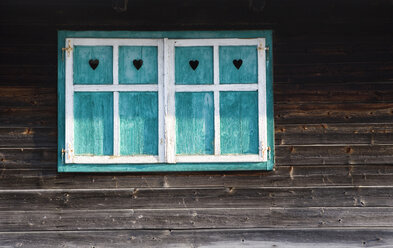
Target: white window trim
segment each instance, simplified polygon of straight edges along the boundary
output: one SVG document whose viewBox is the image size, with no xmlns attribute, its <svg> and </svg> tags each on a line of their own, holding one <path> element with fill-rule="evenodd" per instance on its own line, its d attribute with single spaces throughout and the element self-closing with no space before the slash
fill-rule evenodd
<svg viewBox="0 0 393 248">
<path fill-rule="evenodd" d="M 66 40 L 66 45 L 75 46 L 113 46 L 113 85 L 73 85 L 73 53 L 66 57 L 66 86 L 66 107 L 65 111 L 66 117 L 65 131 L 66 143 L 66 150 L 65 163 L 88 164 L 135 164 L 158 163 L 208 163 L 237 162 L 267 162 L 267 156 L 266 147 L 267 135 L 266 96 L 266 67 L 265 38 L 249 39 L 183 39 L 179 40 L 165 39 L 141 39 L 71 38 Z M 74 92 L 113 92 L 113 105 L 114 123 L 113 138 L 114 156 L 74 155 L 74 127 L 73 104 Z M 120 156 L 119 99 L 119 92 L 158 92 L 159 103 L 158 112 L 159 139 L 158 156 L 146 155 Z M 259 154 L 236 154 L 220 155 L 220 124 L 219 95 L 220 91 L 258 91 L 258 110 Z M 175 92 L 214 92 L 214 155 L 176 155 L 175 145 L 176 141 Z M 158 84 L 119 85 L 118 78 L 118 46 L 158 46 Z M 175 85 L 174 74 L 175 46 L 213 46 L 214 85 Z M 258 84 L 219 84 L 219 46 L 238 46 L 240 45 L 256 45 L 258 49 Z"/>
</svg>

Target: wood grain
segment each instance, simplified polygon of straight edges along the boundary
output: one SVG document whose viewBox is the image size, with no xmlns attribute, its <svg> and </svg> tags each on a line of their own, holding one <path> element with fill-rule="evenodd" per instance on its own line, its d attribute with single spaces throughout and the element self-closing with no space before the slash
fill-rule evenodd
<svg viewBox="0 0 393 248">
<path fill-rule="evenodd" d="M 273 229 L 269 230 L 263 229 L 238 229 L 222 229 L 174 230 L 170 229 L 164 230 L 127 230 L 73 231 L 47 231 L 25 232 L 9 232 L 0 234 L 0 242 L 6 246 L 14 247 L 19 245 L 23 245 L 31 247 L 49 248 L 60 244 L 66 246 L 71 246 L 87 248 L 96 247 L 160 247 L 164 244 L 170 247 L 211 247 L 215 248 L 232 246 L 239 247 L 259 247 L 263 248 L 278 247 L 294 248 L 300 246 L 306 248 L 314 248 L 316 243 L 321 248 L 337 247 L 342 248 L 346 247 L 350 248 L 366 246 L 369 247 L 379 247 L 389 246 L 393 241 L 392 235 L 393 231 L 387 228 L 371 229 L 342 228 L 330 229 Z"/>
<path fill-rule="evenodd" d="M 258 1 L 225 1 L 225 12 L 220 1 L 167 1 L 163 4 L 155 1 L 134 1 L 125 13 L 117 13 L 107 0 L 85 1 L 72 0 L 55 3 L 49 0 L 31 1 L 7 1 L 0 2 L 0 162 L 0 242 L 2 246 L 51 247 L 57 246 L 84 247 L 176 247 L 243 247 L 315 247 L 317 242 L 319 247 L 387 247 L 392 244 L 393 144 L 392 130 L 393 116 L 392 7 L 390 1 L 332 1 L 266 1 L 265 5 L 258 6 Z M 57 173 L 56 164 L 57 99 L 56 95 L 57 73 L 57 30 L 237 30 L 273 29 L 276 166 L 272 172 L 150 173 L 113 173 L 109 174 Z"/>
<path fill-rule="evenodd" d="M 391 229 L 393 219 L 392 208 L 324 208 L 272 208 L 264 209 L 260 208 L 226 209 L 190 209 L 141 210 L 128 209 L 122 210 L 90 211 L 71 211 L 63 210 L 51 212 L 40 211 L 14 212 L 0 212 L 0 216 L 4 222 L 0 226 L 0 231 L 49 231 L 72 230 L 76 228 L 80 230 L 105 230 L 110 226 L 112 230 L 133 229 L 168 229 L 175 230 L 179 229 L 236 228 L 240 226 L 245 229 L 250 228 L 302 228 L 306 226 L 310 228 L 353 228 L 367 224 L 370 228 L 383 226 Z"/>
</svg>

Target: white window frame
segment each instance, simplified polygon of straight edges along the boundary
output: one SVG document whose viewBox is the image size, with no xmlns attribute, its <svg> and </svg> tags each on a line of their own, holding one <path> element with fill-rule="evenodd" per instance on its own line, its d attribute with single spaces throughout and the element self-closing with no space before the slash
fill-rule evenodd
<svg viewBox="0 0 393 248">
<path fill-rule="evenodd" d="M 68 38 L 66 42 L 66 46 L 70 45 L 71 49 L 75 46 L 113 46 L 113 84 L 107 85 L 79 85 L 73 85 L 73 53 L 66 57 L 65 82 L 65 92 L 66 96 L 65 113 L 66 118 L 65 127 L 65 136 L 66 146 L 65 163 L 88 164 L 139 164 L 162 163 L 214 163 L 237 162 L 267 162 L 267 150 L 266 81 L 266 67 L 265 38 L 245 39 L 138 39 L 78 38 Z M 113 92 L 113 138 L 114 155 L 74 155 L 74 92 Z M 144 155 L 120 156 L 119 99 L 119 92 L 158 92 L 158 124 L 159 130 L 158 139 L 158 156 Z M 220 126 L 219 93 L 225 91 L 258 91 L 258 114 L 259 154 L 232 154 L 224 155 L 220 154 Z M 176 142 L 175 92 L 214 92 L 214 155 L 177 155 L 175 150 Z M 118 52 L 119 46 L 158 46 L 158 84 L 119 85 L 118 78 Z M 209 46 L 213 47 L 214 84 L 208 85 L 175 85 L 175 47 L 184 46 Z M 242 45 L 257 45 L 258 82 L 253 84 L 220 84 L 219 69 L 219 46 L 239 46 Z"/>
</svg>

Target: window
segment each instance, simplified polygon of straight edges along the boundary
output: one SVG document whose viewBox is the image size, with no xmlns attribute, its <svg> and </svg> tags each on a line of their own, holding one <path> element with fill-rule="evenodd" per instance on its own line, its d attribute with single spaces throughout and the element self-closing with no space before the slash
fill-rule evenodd
<svg viewBox="0 0 393 248">
<path fill-rule="evenodd" d="M 59 78 L 58 82 L 59 116 L 59 138 L 58 169 L 63 172 L 112 171 L 173 171 L 222 170 L 271 170 L 274 163 L 273 137 L 272 68 L 271 43 L 271 31 L 160 32 L 85 32 L 59 31 Z"/>
</svg>

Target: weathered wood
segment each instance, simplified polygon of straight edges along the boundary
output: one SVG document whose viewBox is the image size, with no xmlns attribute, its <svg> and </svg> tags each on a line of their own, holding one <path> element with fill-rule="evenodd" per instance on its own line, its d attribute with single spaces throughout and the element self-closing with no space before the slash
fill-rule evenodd
<svg viewBox="0 0 393 248">
<path fill-rule="evenodd" d="M 384 102 L 388 103 L 393 101 L 393 83 L 388 81 L 386 82 L 362 82 L 340 83 L 321 83 L 317 82 L 309 83 L 283 83 L 275 82 L 274 87 L 274 99 L 276 104 L 286 103 L 290 104 L 309 103 L 355 103 L 364 103 L 368 102 L 371 103 Z"/>
<path fill-rule="evenodd" d="M 288 104 L 275 104 L 275 122 L 278 124 L 305 124 L 309 123 L 313 124 L 320 123 L 388 123 L 393 122 L 393 103 L 335 103 L 332 102 L 328 103 L 315 104 L 310 103 Z"/>
<path fill-rule="evenodd" d="M 389 145 L 353 145 L 339 146 L 333 145 L 331 146 L 319 145 L 313 146 L 279 146 L 275 148 L 276 154 L 276 162 L 280 165 L 291 165 L 320 164 L 341 165 L 346 164 L 350 165 L 361 164 L 392 164 L 393 158 L 393 146 Z"/>
<path fill-rule="evenodd" d="M 322 248 L 339 247 L 337 248 L 370 247 L 386 247 L 393 243 L 393 231 L 387 228 L 366 230 L 364 229 L 335 229 L 337 230 L 325 229 L 294 229 L 290 230 L 278 229 L 274 230 L 258 229 L 227 229 L 173 230 L 114 230 L 110 231 L 106 230 L 98 231 L 46 231 L 28 232 L 0 233 L 0 242 L 6 247 L 13 247 L 22 246 L 46 248 L 57 246 L 60 244 L 67 247 L 81 247 L 85 248 L 98 247 L 163 247 L 164 244 L 169 247 L 211 247 L 215 248 L 224 247 L 250 247 L 267 248 L 276 247 L 297 248 L 295 247 L 313 248 L 316 244 Z"/>
<path fill-rule="evenodd" d="M 37 148 L 48 147 L 53 148 L 57 146 L 57 132 L 56 128 L 0 128 L 0 148 L 7 148 L 5 147 L 12 148 L 32 148 L 36 147 Z"/>
<path fill-rule="evenodd" d="M 107 174 L 94 174 L 66 173 L 58 174 L 56 170 L 56 163 L 44 165 L 51 168 L 46 168 L 42 166 L 29 169 L 3 169 L 1 173 L 0 188 L 2 190 L 12 189 L 16 190 L 23 189 L 59 189 L 63 190 L 74 189 L 102 189 L 147 188 L 207 188 L 214 187 L 237 188 L 267 188 L 290 187 L 304 188 L 323 187 L 358 186 L 369 186 L 373 187 L 386 186 L 390 187 L 393 186 L 393 166 L 374 165 L 342 166 L 315 165 L 307 166 L 277 166 L 274 172 L 228 172 L 172 173 L 150 174 L 142 173 L 133 174 L 125 173 Z"/>
<path fill-rule="evenodd" d="M 26 168 L 43 170 L 41 169 L 56 169 L 57 150 L 53 149 L 38 149 L 18 148 L 16 149 L 0 149 L 0 162 L 1 168 L 6 169 L 12 168 L 15 169 L 26 169 Z"/>
<path fill-rule="evenodd" d="M 54 63 L 53 64 L 38 66 L 40 65 L 0 65 L 0 86 L 8 86 L 16 84 L 33 84 L 38 82 L 48 84 L 52 84 L 56 81 L 57 69 Z"/>
<path fill-rule="evenodd" d="M 11 86 L 0 87 L 0 105 L 2 108 L 9 107 L 35 106 L 51 106 L 56 105 L 57 101 L 56 94 L 56 90 L 55 86 L 50 88 L 46 88 L 38 86 L 33 87 Z"/>
<path fill-rule="evenodd" d="M 364 63 L 340 63 L 328 64 L 324 63 L 318 64 L 308 64 L 286 65 L 275 65 L 274 79 L 279 82 L 321 82 L 340 82 L 363 81 L 389 81 L 393 76 L 393 62 L 366 62 Z"/>
<path fill-rule="evenodd" d="M 296 208 L 327 207 L 331 208 L 338 207 L 393 207 L 393 200 L 390 196 L 393 192 L 393 188 L 387 187 L 382 191 L 378 188 L 364 186 L 360 188 L 354 187 L 334 187 L 294 188 L 238 188 L 234 187 L 201 189 L 195 188 L 181 189 L 137 188 L 102 190 L 79 190 L 11 191 L 0 192 L 0 211 L 58 210 L 89 210 L 122 209 L 128 208 L 137 209 L 178 209 L 201 208 L 217 208 L 221 209 L 230 208 L 242 209 L 280 207 L 285 208 L 298 207 Z"/>
<path fill-rule="evenodd" d="M 0 127 L 27 127 L 31 128 L 38 127 L 57 127 L 57 123 L 56 114 L 57 114 L 55 105 L 49 107 L 45 106 L 41 107 L 41 106 L 12 107 L 6 107 L 4 108 L 0 106 Z"/>
<path fill-rule="evenodd" d="M 57 48 L 56 48 L 55 44 L 29 44 L 29 47 L 24 44 L 19 45 L 15 44 L 11 46 L 0 46 L 0 65 L 46 65 L 50 61 L 56 64 L 56 56 L 57 56 L 56 52 Z"/>
<path fill-rule="evenodd" d="M 312 145 L 319 144 L 317 145 L 328 144 L 364 144 L 368 145 L 387 144 L 393 144 L 393 126 L 389 123 L 382 124 L 374 123 L 373 124 L 367 123 L 351 123 L 341 124 L 334 123 L 330 124 L 323 123 L 319 124 L 281 124 L 275 126 L 275 144 L 279 146 L 282 145 Z"/>
<path fill-rule="evenodd" d="M 276 208 L 249 208 L 235 209 L 231 208 L 217 209 L 195 209 L 191 208 L 181 209 L 165 209 L 155 210 L 151 209 L 141 210 L 131 209 L 93 211 L 95 210 L 72 211 L 63 210 L 53 211 L 14 211 L 0 212 L 2 223 L 0 223 L 0 231 L 16 231 L 69 230 L 105 230 L 109 227 L 114 230 L 125 229 L 169 229 L 173 230 L 180 229 L 221 228 L 262 228 L 302 228 L 306 226 L 310 228 L 319 228 L 323 227 L 338 228 L 346 227 L 355 228 L 359 226 L 380 227 L 392 228 L 393 218 L 393 212 L 391 207 L 385 208 L 328 208 L 324 207 L 312 208 Z"/>
</svg>

